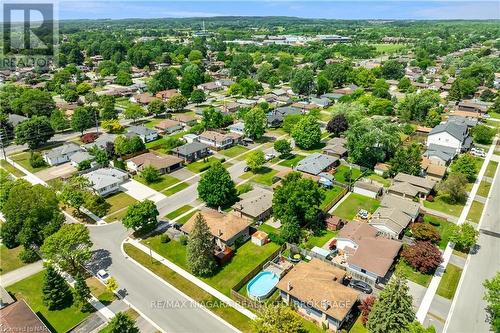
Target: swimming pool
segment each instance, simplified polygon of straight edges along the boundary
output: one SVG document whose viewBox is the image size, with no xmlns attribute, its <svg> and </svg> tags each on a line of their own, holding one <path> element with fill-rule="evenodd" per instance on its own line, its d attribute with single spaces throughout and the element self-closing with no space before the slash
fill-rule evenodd
<svg viewBox="0 0 500 333">
<path fill-rule="evenodd" d="M 256 300 L 262 300 L 269 296 L 273 292 L 275 287 L 279 281 L 279 277 L 275 273 L 267 271 L 262 271 L 255 276 L 247 285 L 247 294 L 251 299 Z"/>
</svg>

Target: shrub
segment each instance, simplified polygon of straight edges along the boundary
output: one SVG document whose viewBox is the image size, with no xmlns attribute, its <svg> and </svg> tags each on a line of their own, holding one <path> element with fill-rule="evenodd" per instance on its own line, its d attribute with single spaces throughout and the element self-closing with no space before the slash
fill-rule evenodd
<svg viewBox="0 0 500 333">
<path fill-rule="evenodd" d="M 80 171 L 88 169 L 91 167 L 91 161 L 89 160 L 85 160 L 83 161 L 82 161 L 78 164 L 77 169 Z"/>
<path fill-rule="evenodd" d="M 167 234 L 164 234 L 160 235 L 160 242 L 163 243 L 168 243 L 170 240 L 169 236 Z"/>
<path fill-rule="evenodd" d="M 185 246 L 186 244 L 187 246 L 188 241 L 188 237 L 185 235 L 181 235 L 179 238 L 179 240 L 180 244 Z"/>
<path fill-rule="evenodd" d="M 90 133 L 87 133 L 81 136 L 80 139 L 82 142 L 86 144 L 94 142 L 98 137 L 98 134 L 94 132 Z"/>
<path fill-rule="evenodd" d="M 432 195 L 428 195 L 426 199 L 427 201 L 432 202 L 434 201 L 434 196 Z"/>
<path fill-rule="evenodd" d="M 32 263 L 40 259 L 40 258 L 36 252 L 34 250 L 30 249 L 24 249 L 19 255 L 20 260 L 24 263 Z"/>
<path fill-rule="evenodd" d="M 414 223 L 411 228 L 413 235 L 417 240 L 428 241 L 435 243 L 439 241 L 441 237 L 438 230 L 433 226 L 431 224 L 423 223 Z"/>
<path fill-rule="evenodd" d="M 159 181 L 161 179 L 161 175 L 159 171 L 155 168 L 152 166 L 146 166 L 143 170 L 140 175 L 145 181 L 148 184 L 154 183 Z"/>
<path fill-rule="evenodd" d="M 417 241 L 414 245 L 406 246 L 403 250 L 401 255 L 408 264 L 416 270 L 424 274 L 429 274 L 435 271 L 435 270 L 441 263 L 443 259 L 440 251 L 435 245 L 428 241 Z"/>
<path fill-rule="evenodd" d="M 361 320 L 363 325 L 365 325 L 368 320 L 368 315 L 369 315 L 374 304 L 376 300 L 377 299 L 373 296 L 369 296 L 364 299 L 358 307 L 361 313 Z"/>
<path fill-rule="evenodd" d="M 36 153 L 31 154 L 29 161 L 31 167 L 35 168 L 39 168 L 47 165 L 40 153 L 34 152 Z"/>
<path fill-rule="evenodd" d="M 113 159 L 113 165 L 114 167 L 122 170 L 126 170 L 126 165 L 124 161 L 122 160 L 115 159 L 114 161 Z"/>
</svg>

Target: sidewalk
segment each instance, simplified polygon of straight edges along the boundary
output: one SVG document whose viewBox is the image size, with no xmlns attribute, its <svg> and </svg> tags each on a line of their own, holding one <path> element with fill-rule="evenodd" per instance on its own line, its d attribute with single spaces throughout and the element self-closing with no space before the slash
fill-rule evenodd
<svg viewBox="0 0 500 333">
<path fill-rule="evenodd" d="M 235 301 L 220 292 L 206 283 L 200 280 L 194 276 L 170 261 L 157 253 L 148 247 L 140 243 L 139 241 L 128 238 L 125 242 L 130 244 L 134 246 L 148 255 L 151 255 L 158 262 L 164 265 L 192 283 L 203 289 L 205 291 L 212 295 L 241 313 L 251 319 L 256 319 L 257 317 L 254 313 L 239 304 Z"/>
<path fill-rule="evenodd" d="M 426 317 L 435 295 L 440 282 L 453 251 L 454 244 L 448 243 L 443 255 L 443 262 L 436 270 L 424 297 L 416 314 L 416 318 L 420 323 L 424 323 Z M 466 203 L 456 224 L 460 225 L 465 222 L 473 202 L 489 163 L 493 155 L 494 150 L 498 141 L 498 137 L 495 137 L 490 147 L 471 191 Z"/>
<path fill-rule="evenodd" d="M 0 283 L 4 288 L 37 273 L 43 270 L 43 263 L 40 259 L 38 262 L 32 263 L 9 272 L 0 276 Z"/>
</svg>

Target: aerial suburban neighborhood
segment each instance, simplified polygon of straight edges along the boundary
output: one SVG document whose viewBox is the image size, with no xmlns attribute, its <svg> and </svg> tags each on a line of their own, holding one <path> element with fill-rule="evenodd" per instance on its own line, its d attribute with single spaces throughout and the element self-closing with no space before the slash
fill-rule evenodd
<svg viewBox="0 0 500 333">
<path fill-rule="evenodd" d="M 135 333 L 234 332 L 466 333 L 500 332 L 500 6 L 500 2 L 481 1 L 484 11 L 472 12 L 456 8 L 473 2 L 418 2 L 392 3 L 389 11 L 358 15 L 347 9 L 361 2 L 237 2 L 91 2 L 60 2 L 58 16 L 31 33 L 49 48 L 18 48 L 27 29 L 5 20 L 0 70 L 0 328 L 7 332 Z M 410 3 L 428 16 L 415 16 Z M 445 18 L 432 13 L 450 10 Z"/>
</svg>

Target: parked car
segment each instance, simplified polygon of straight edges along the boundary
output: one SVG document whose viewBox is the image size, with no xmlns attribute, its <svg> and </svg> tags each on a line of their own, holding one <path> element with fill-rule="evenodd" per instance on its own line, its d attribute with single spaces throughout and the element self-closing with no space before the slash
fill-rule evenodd
<svg viewBox="0 0 500 333">
<path fill-rule="evenodd" d="M 96 275 L 97 275 L 98 278 L 104 282 L 106 282 L 110 277 L 109 273 L 108 273 L 103 269 L 102 269 L 98 271 Z"/>
<path fill-rule="evenodd" d="M 476 150 L 471 150 L 471 155 L 478 157 L 486 157 L 486 153 L 484 151 Z"/>
<path fill-rule="evenodd" d="M 251 168 L 247 166 L 244 168 L 244 172 L 248 172 L 251 171 Z"/>
<path fill-rule="evenodd" d="M 267 153 L 269 154 L 265 154 L 265 160 L 268 161 L 269 161 L 275 157 L 275 155 L 271 153 Z"/>
<path fill-rule="evenodd" d="M 365 209 L 360 209 L 358 212 L 358 216 L 363 219 L 368 219 L 369 215 L 368 211 L 364 210 Z"/>
<path fill-rule="evenodd" d="M 488 119 L 492 117 L 488 114 L 483 114 L 483 116 L 482 117 L 486 119 Z"/>
<path fill-rule="evenodd" d="M 349 284 L 349 286 L 353 288 L 354 289 L 361 291 L 367 294 L 371 294 L 373 291 L 372 287 L 368 284 L 362 281 L 358 280 L 351 280 Z"/>
</svg>

